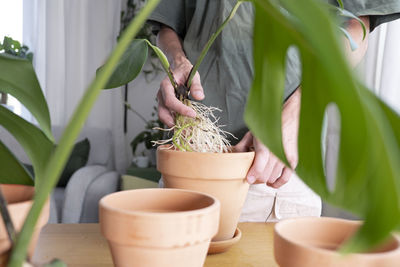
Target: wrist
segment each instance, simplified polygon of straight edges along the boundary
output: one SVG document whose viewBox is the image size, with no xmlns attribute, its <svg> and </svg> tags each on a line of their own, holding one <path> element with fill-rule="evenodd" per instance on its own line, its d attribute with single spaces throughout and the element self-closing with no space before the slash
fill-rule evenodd
<svg viewBox="0 0 400 267">
<path fill-rule="evenodd" d="M 176 53 L 172 59 L 171 62 L 171 68 L 174 69 L 178 67 L 180 65 L 188 63 L 188 60 L 183 52 L 181 53 Z"/>
</svg>

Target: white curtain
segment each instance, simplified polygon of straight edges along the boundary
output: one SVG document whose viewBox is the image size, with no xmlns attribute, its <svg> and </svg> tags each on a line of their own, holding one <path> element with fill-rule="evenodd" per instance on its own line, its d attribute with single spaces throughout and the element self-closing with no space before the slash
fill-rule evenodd
<svg viewBox="0 0 400 267">
<path fill-rule="evenodd" d="M 121 4 L 121 0 L 24 0 L 24 41 L 34 53 L 34 64 L 38 77 L 47 99 L 49 106 L 53 125 L 65 126 L 87 87 L 95 76 L 96 69 L 104 62 L 114 46 L 119 31 Z M 123 133 L 123 106 L 121 90 L 108 90 L 102 92 L 85 125 L 89 127 L 108 129 L 112 132 L 114 145 L 114 165 L 118 171 L 123 172 L 127 165 L 125 137 Z"/>
<path fill-rule="evenodd" d="M 366 84 L 372 89 L 389 105 L 400 114 L 400 35 L 400 19 L 380 26 L 370 34 L 369 45 L 364 62 L 364 75 Z"/>
</svg>

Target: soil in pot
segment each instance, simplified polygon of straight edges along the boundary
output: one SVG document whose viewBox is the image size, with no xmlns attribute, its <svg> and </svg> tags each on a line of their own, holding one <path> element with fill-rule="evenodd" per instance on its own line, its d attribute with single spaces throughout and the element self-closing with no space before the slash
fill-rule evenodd
<svg viewBox="0 0 400 267">
<path fill-rule="evenodd" d="M 400 241 L 399 236 L 393 236 L 384 244 L 372 251 L 365 253 L 358 253 L 346 255 L 340 254 L 337 250 L 360 226 L 361 222 L 341 219 L 324 217 L 320 218 L 302 218 L 290 219 L 279 222 L 275 227 L 274 234 L 274 253 L 277 263 L 282 267 L 318 267 L 322 266 L 337 267 L 394 267 L 399 266 L 400 260 Z"/>
<path fill-rule="evenodd" d="M 157 168 L 162 174 L 165 187 L 170 188 L 177 188 L 191 190 L 205 193 L 213 196 L 220 200 L 221 204 L 220 226 L 217 234 L 212 241 L 222 241 L 230 239 L 234 236 L 241 211 L 243 205 L 246 197 L 249 186 L 245 178 L 254 158 L 254 152 L 234 153 L 218 153 L 186 152 L 178 151 L 171 149 L 166 149 L 166 146 L 160 146 L 157 151 Z"/>
<path fill-rule="evenodd" d="M 115 266 L 120 267 L 159 267 L 189 267 L 203 266 L 211 239 L 216 233 L 218 228 L 220 205 L 218 200 L 211 196 L 196 192 L 176 189 L 144 189 L 123 191 L 111 194 L 100 200 L 100 222 L 102 234 L 107 238 Z"/>
</svg>

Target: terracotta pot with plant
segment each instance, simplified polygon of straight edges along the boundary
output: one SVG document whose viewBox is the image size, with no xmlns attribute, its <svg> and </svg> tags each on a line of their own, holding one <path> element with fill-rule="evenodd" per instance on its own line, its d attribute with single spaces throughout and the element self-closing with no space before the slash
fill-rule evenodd
<svg viewBox="0 0 400 267">
<path fill-rule="evenodd" d="M 163 145 L 158 148 L 157 163 L 157 168 L 162 174 L 165 187 L 170 188 L 178 188 L 198 191 L 209 194 L 219 199 L 221 203 L 221 214 L 219 231 L 212 241 L 224 241 L 232 238 L 235 232 L 243 204 L 245 200 L 249 186 L 245 178 L 254 158 L 254 152 L 237 153 L 233 152 L 228 153 L 194 152 L 186 152 L 169 149 Z"/>
<path fill-rule="evenodd" d="M 124 84 L 135 78 L 138 72 L 122 79 L 118 74 L 125 70 L 129 62 L 134 62 L 142 67 L 147 57 L 147 46 L 153 49 L 160 61 L 162 66 L 175 90 L 176 96 L 186 105 L 194 109 L 197 115 L 194 119 L 177 114 L 174 127 L 170 129 L 161 129 L 156 127 L 156 130 L 173 132 L 173 138 L 165 140 L 159 140 L 153 143 L 162 145 L 172 142 L 171 146 L 160 146 L 157 152 L 157 169 L 162 173 L 165 186 L 169 188 L 178 188 L 199 191 L 213 195 L 221 201 L 221 221 L 219 231 L 213 241 L 224 241 L 234 238 L 239 217 L 249 186 L 245 179 L 254 157 L 254 152 L 240 153 L 235 153 L 226 138 L 231 134 L 221 129 L 217 124 L 216 111 L 221 111 L 217 108 L 209 107 L 189 99 L 189 90 L 193 77 L 214 41 L 232 18 L 243 1 L 238 1 L 233 7 L 229 15 L 207 42 L 196 62 L 185 84 L 178 84 L 175 80 L 168 61 L 162 51 L 147 40 L 134 40 L 126 56 L 115 71 L 116 75 L 112 77 L 107 86 L 111 88 Z M 236 241 L 241 237 L 237 234 Z"/>
<path fill-rule="evenodd" d="M 285 156 L 282 139 L 282 104 L 284 100 L 285 70 L 285 61 L 289 47 L 296 46 L 300 54 L 302 71 L 301 86 L 301 109 L 298 141 L 299 161 L 296 171 L 306 184 L 326 201 L 349 210 L 365 219 L 364 223 L 346 244 L 349 251 L 356 252 L 372 247 L 386 238 L 400 223 L 400 178 L 400 117 L 367 89 L 354 75 L 341 49 L 343 45 L 339 37 L 341 33 L 327 7 L 318 0 L 293 1 L 289 0 L 271 1 L 253 0 L 255 12 L 253 38 L 254 70 L 254 80 L 248 97 L 245 115 L 245 121 L 251 132 L 261 141 L 284 163 L 288 162 Z M 199 116 L 193 120 L 180 116 L 175 117 L 174 138 L 171 139 L 175 151 L 170 151 L 174 156 L 182 153 L 189 155 L 194 154 L 191 140 L 191 134 L 202 128 L 213 134 L 218 133 L 218 128 L 211 127 L 201 115 L 210 113 L 210 107 L 205 107 L 188 99 L 188 90 L 191 78 L 196 72 L 199 62 L 222 28 L 212 36 L 195 65 L 185 85 L 178 85 L 175 81 L 166 58 L 159 49 L 146 40 L 136 40 L 132 42 L 107 85 L 107 88 L 118 87 L 134 79 L 139 73 L 147 57 L 148 47 L 152 48 L 160 59 L 162 65 L 175 89 L 176 96 L 185 104 L 193 107 Z M 321 131 L 327 106 L 333 102 L 340 112 L 340 139 L 335 188 L 329 188 L 326 181 L 324 161 L 321 151 Z M 353 14 L 334 7 L 330 9 L 346 17 L 355 18 Z M 160 166 L 176 177 L 180 176 L 164 164 L 160 162 Z M 340 31 L 351 39 L 345 29 Z M 228 19 L 234 15 L 233 9 Z"/>
</svg>

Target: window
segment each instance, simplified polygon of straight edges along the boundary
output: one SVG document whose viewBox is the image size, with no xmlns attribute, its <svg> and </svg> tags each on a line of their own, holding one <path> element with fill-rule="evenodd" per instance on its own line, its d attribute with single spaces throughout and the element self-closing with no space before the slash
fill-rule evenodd
<svg viewBox="0 0 400 267">
<path fill-rule="evenodd" d="M 0 42 L 2 43 L 5 36 L 9 37 L 22 43 L 23 43 L 22 37 L 23 35 L 23 0 L 0 0 Z M 14 98 L 8 95 L 7 97 L 4 95 L 2 96 L 3 102 L 6 102 L 8 108 L 15 112 L 16 114 L 24 116 L 24 109 L 18 101 Z"/>
</svg>

